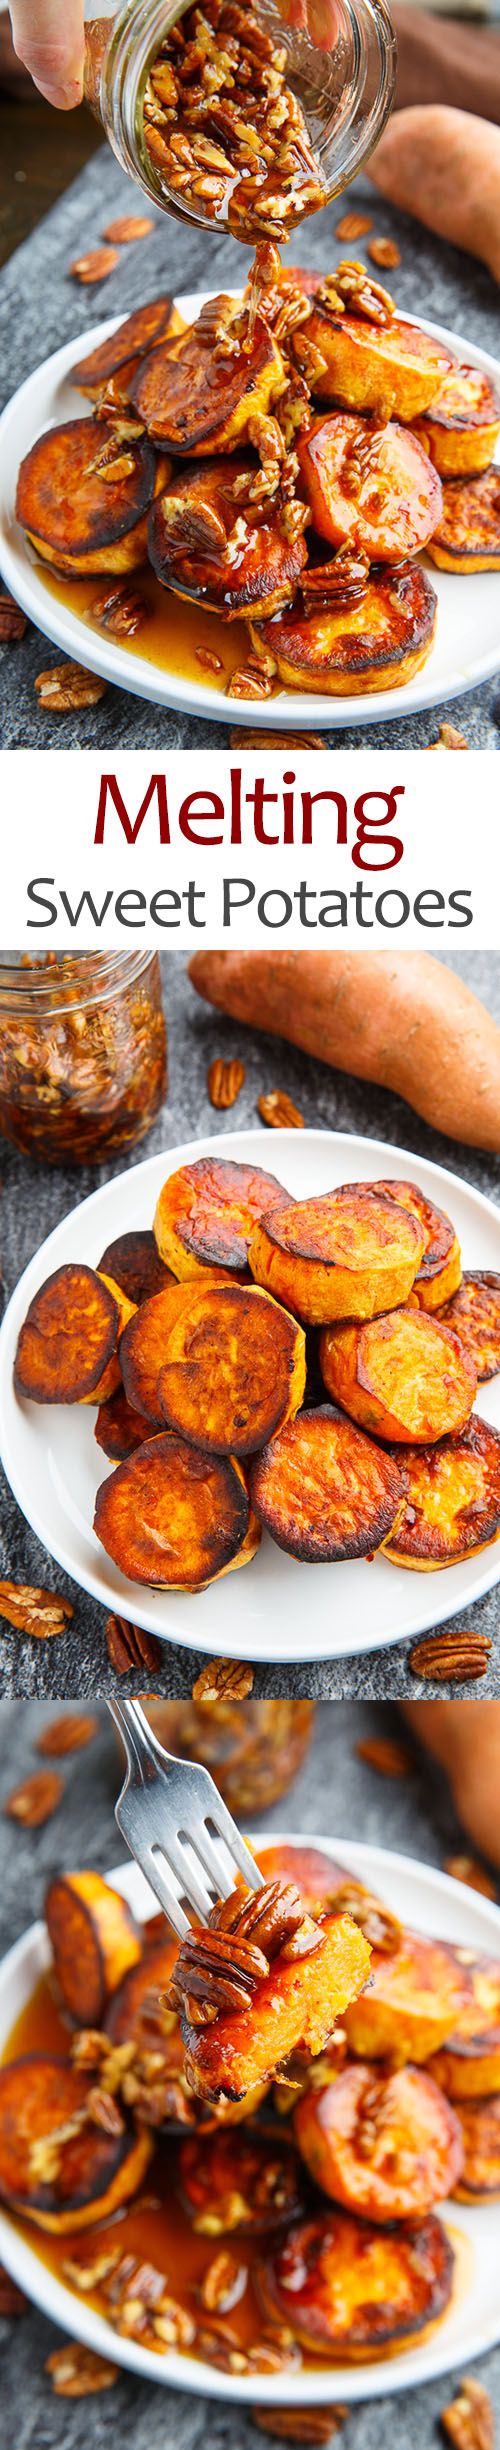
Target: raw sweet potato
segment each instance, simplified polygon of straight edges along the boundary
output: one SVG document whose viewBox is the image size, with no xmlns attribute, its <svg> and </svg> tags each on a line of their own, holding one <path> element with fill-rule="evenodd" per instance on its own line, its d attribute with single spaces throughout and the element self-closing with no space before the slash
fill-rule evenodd
<svg viewBox="0 0 500 2450">
<path fill-rule="evenodd" d="M 439 567 L 461 574 L 500 570 L 500 468 L 496 467 L 475 478 L 444 483 L 442 513 L 428 546 L 431 559 Z"/>
<path fill-rule="evenodd" d="M 402 1485 L 397 1464 L 331 1406 L 326 1405 L 309 1412 L 303 1411 L 255 1458 L 250 1471 L 251 1499 L 257 1516 L 278 1546 L 293 1556 L 311 1563 L 335 1562 L 372 1554 L 389 1535 L 386 1525 L 397 1525 L 401 1506 Z"/>
<path fill-rule="evenodd" d="M 124 1460 L 151 1435 L 151 1422 L 129 1403 L 123 1386 L 119 1386 L 110 1398 L 100 1404 L 94 1431 L 96 1442 L 109 1460 L 119 1462 Z"/>
<path fill-rule="evenodd" d="M 140 1935 L 126 1902 L 96 1871 L 85 1871 L 56 1877 L 50 1884 L 45 1901 L 45 1913 L 58 1984 L 65 2004 L 76 2023 L 93 2027 L 99 2024 L 107 2001 L 130 1968 L 139 1962 L 141 1953 Z"/>
<path fill-rule="evenodd" d="M 394 422 L 379 425 L 352 414 L 339 412 L 313 419 L 298 447 L 299 464 L 315 531 L 335 547 L 348 546 L 366 554 L 370 562 L 399 563 L 423 548 L 438 523 L 442 504 L 440 480 L 416 435 Z"/>
<path fill-rule="evenodd" d="M 409 561 L 396 570 L 373 570 L 361 592 L 334 602 L 319 603 L 313 610 L 303 608 L 299 594 L 295 604 L 270 620 L 250 621 L 253 650 L 261 658 L 273 657 L 282 684 L 311 693 L 335 696 L 379 692 L 406 685 L 427 659 L 433 642 L 437 616 L 437 597 L 426 570 L 420 563 Z"/>
<path fill-rule="evenodd" d="M 228 621 L 250 613 L 269 617 L 292 600 L 308 555 L 303 529 L 291 536 L 286 497 L 277 495 L 257 524 L 248 524 L 235 553 L 231 542 L 238 519 L 252 508 L 250 488 L 258 473 L 250 454 L 222 457 L 188 465 L 153 504 L 148 528 L 148 555 L 160 583 L 189 600 L 196 600 Z"/>
<path fill-rule="evenodd" d="M 191 1296 L 171 1328 L 158 1381 L 158 1400 L 167 1423 L 190 1443 L 217 1454 L 233 1453 L 242 1456 L 258 1451 L 296 1414 L 304 1396 L 306 1369 L 304 1332 L 283 1308 L 255 1287 L 226 1284 L 192 1288 Z"/>
<path fill-rule="evenodd" d="M 179 2179 L 182 2196 L 196 2233 L 215 2238 L 234 2231 L 254 2235 L 280 2225 L 298 2215 L 303 2207 L 303 2189 L 301 2168 L 293 2144 L 265 2127 L 244 2134 L 224 2126 L 207 2135 L 190 2137 L 182 2144 L 179 2156 Z"/>
<path fill-rule="evenodd" d="M 372 1191 L 371 1186 L 345 1185 L 331 1192 L 303 1201 L 283 1202 L 257 1223 L 250 1245 L 250 1264 L 255 1280 L 307 1322 L 314 1325 L 344 1319 L 369 1319 L 407 1301 L 425 1249 L 424 1229 L 414 1214 L 398 1208 L 385 1194 Z"/>
<path fill-rule="evenodd" d="M 402 2348 L 444 2312 L 451 2295 L 454 2259 L 452 2246 L 441 2222 L 433 2213 L 386 2231 L 331 2207 L 328 2212 L 294 2225 L 268 2262 L 257 2267 L 259 2291 L 267 2315 L 291 2328 L 305 2349 L 316 2355 L 352 2363 Z"/>
<path fill-rule="evenodd" d="M 0 2068 L 0 2195 L 14 2211 L 41 2229 L 58 2234 L 75 2232 L 111 2218 L 137 2193 L 152 2154 L 152 2137 L 134 2130 L 124 2118 L 122 2131 L 112 2136 L 85 2114 L 90 2078 L 63 2059 L 36 2053 L 12 2061 Z M 74 2124 L 74 2133 L 59 2137 L 59 2132 Z"/>
<path fill-rule="evenodd" d="M 145 1230 L 126 1231 L 114 1239 L 106 1248 L 97 1264 L 98 1272 L 111 1275 L 131 1302 L 138 1306 L 176 1281 L 159 1256 L 153 1232 Z"/>
<path fill-rule="evenodd" d="M 450 1298 L 460 1283 L 461 1275 L 461 1252 L 454 1226 L 449 1216 L 427 1198 L 416 1184 L 391 1178 L 381 1180 L 373 1184 L 372 1188 L 393 1198 L 396 1202 L 418 1216 L 426 1234 L 426 1244 L 412 1291 L 412 1300 L 416 1299 L 423 1310 L 434 1311 Z"/>
<path fill-rule="evenodd" d="M 382 1439 L 426 1444 L 461 1430 L 470 1416 L 477 1386 L 474 1364 L 457 1336 L 425 1312 L 406 1306 L 365 1323 L 326 1327 L 320 1337 L 320 1362 L 327 1391 L 364 1430 Z"/>
<path fill-rule="evenodd" d="M 467 1967 L 471 1983 L 471 1994 L 446 2042 L 428 2064 L 428 2070 L 450 2099 L 458 2101 L 500 2093 L 500 1960 L 483 1956 L 473 1959 L 467 1953 Z"/>
<path fill-rule="evenodd" d="M 500 1433 L 474 1412 L 461 1434 L 441 1440 L 437 1446 L 398 1446 L 396 1450 L 404 1489 L 404 1504 L 396 1528 L 387 1541 L 385 1552 L 391 1562 L 421 1572 L 449 1566 L 479 1552 L 500 1535 Z"/>
<path fill-rule="evenodd" d="M 34 1296 L 18 1338 L 14 1376 L 17 1393 L 39 1403 L 100 1402 L 98 1390 L 115 1353 L 119 1329 L 119 1302 L 103 1278 L 85 1264 L 69 1263 L 56 1270 Z"/>
<path fill-rule="evenodd" d="M 248 1271 L 248 1250 L 256 1219 L 284 1200 L 283 1186 L 270 1174 L 257 1166 L 235 1164 L 221 1157 L 208 1157 L 195 1160 L 167 1178 L 159 1197 L 154 1222 L 155 1235 L 160 1255 L 172 1267 L 177 1278 L 190 1280 L 202 1273 L 206 1282 L 207 1269 L 217 1281 L 232 1280 Z"/>
<path fill-rule="evenodd" d="M 457 1290 L 439 1311 L 440 1318 L 455 1331 L 472 1358 L 479 1382 L 485 1382 L 500 1372 L 500 1274 L 486 1271 L 465 1271 Z"/>
<path fill-rule="evenodd" d="M 324 372 L 319 370 L 313 377 L 314 396 L 354 410 L 374 413 L 381 421 L 395 417 L 407 425 L 429 408 L 454 362 L 444 346 L 407 319 L 391 314 L 385 320 L 371 320 L 367 314 L 337 313 L 332 305 L 326 309 L 321 299 L 316 301 L 306 327 L 307 345 L 317 350 L 324 361 Z M 302 335 L 299 330 L 293 347 L 300 363 Z"/>
<path fill-rule="evenodd" d="M 124 1334 L 120 1349 L 120 1364 L 125 1392 L 129 1405 L 145 1416 L 146 1422 L 164 1428 L 164 1415 L 158 1398 L 158 1378 L 165 1358 L 172 1325 L 189 1302 L 192 1286 L 180 1286 L 173 1277 L 164 1289 L 140 1305 Z M 144 1435 L 151 1435 L 147 1428 Z"/>
<path fill-rule="evenodd" d="M 425 2062 L 453 2029 L 471 1994 L 470 1977 L 456 1950 L 445 1942 L 404 1930 L 400 1948 L 390 1956 L 373 1953 L 370 1987 L 348 2008 L 344 2019 L 350 2048 L 359 2058 L 377 2059 L 395 2055 L 399 2064 Z"/>
<path fill-rule="evenodd" d="M 466 1144 L 500 1152 L 500 1028 L 462 979 L 432 955 L 418 952 L 278 951 L 200 951 L 188 965 L 193 986 L 207 1001 L 255 1029 L 287 1039 L 334 1068 L 391 1089 L 437 1131 Z"/>
<path fill-rule="evenodd" d="M 171 345 L 154 349 L 142 364 L 132 388 L 132 398 L 151 438 L 175 456 L 194 457 L 210 453 L 233 451 L 246 436 L 251 418 L 268 411 L 285 386 L 286 376 L 280 350 L 262 317 L 257 314 L 251 339 L 247 338 L 235 353 L 217 354 L 198 333 L 196 324 Z M 224 297 L 212 301 L 212 319 L 224 314 L 227 302 Z M 231 310 L 232 320 L 238 322 L 240 311 L 237 300 Z"/>
<path fill-rule="evenodd" d="M 371 2061 L 344 2067 L 334 2081 L 305 2090 L 294 2111 L 294 2131 L 299 2150 L 315 2182 L 331 2198 L 353 2212 L 381 2225 L 425 2213 L 451 2193 L 462 2168 L 463 2148 L 458 2119 L 429 2073 L 408 2065 L 393 2072 L 375 2072 Z"/>
<path fill-rule="evenodd" d="M 248 2006 L 218 2012 L 212 2022 L 194 2025 L 185 2013 L 182 2018 L 187 2074 L 193 2090 L 204 2100 L 238 2099 L 256 2083 L 269 2080 L 299 2047 L 313 2058 L 321 2051 L 346 2007 L 367 1980 L 371 1952 L 361 1933 L 347 1916 L 330 1916 L 317 1926 L 310 1952 L 276 1956 L 253 1990 Z"/>
<path fill-rule="evenodd" d="M 126 572 L 138 566 L 146 557 L 148 510 L 156 492 L 169 474 L 145 437 L 122 446 L 113 435 L 104 434 L 89 417 L 52 428 L 39 437 L 20 466 L 16 500 L 16 515 L 39 556 L 65 574 L 80 576 L 97 572 Z"/>
<path fill-rule="evenodd" d="M 500 2198 L 500 2096 L 496 2093 L 493 2097 L 461 2102 L 459 2111 L 464 2153 L 462 2174 L 455 2188 L 455 2199 L 469 2203 Z"/>
<path fill-rule="evenodd" d="M 257 1522 L 251 1514 L 243 1475 L 235 1458 L 219 1458 L 189 1446 L 168 1431 L 162 1436 L 150 1439 L 103 1483 L 97 1492 L 94 1527 L 104 1548 L 128 1579 L 154 1587 L 199 1590 L 231 1568 L 250 1561 L 260 1538 Z"/>
<path fill-rule="evenodd" d="M 465 364 L 456 367 L 445 379 L 430 409 L 416 424 L 414 428 L 441 478 L 468 477 L 480 474 L 491 465 L 500 433 L 500 392 L 489 376 L 478 368 Z"/>
<path fill-rule="evenodd" d="M 135 358 L 138 367 L 143 358 L 168 335 L 172 339 L 185 327 L 170 295 L 167 293 L 155 300 L 147 303 L 135 310 L 99 345 L 79 361 L 72 369 L 72 381 L 76 387 L 92 398 L 98 398 L 103 385 L 116 374 L 126 361 Z"/>
</svg>

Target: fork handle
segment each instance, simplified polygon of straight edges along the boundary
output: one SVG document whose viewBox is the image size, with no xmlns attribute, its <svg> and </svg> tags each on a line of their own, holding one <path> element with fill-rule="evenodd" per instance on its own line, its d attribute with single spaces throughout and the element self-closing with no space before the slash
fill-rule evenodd
<svg viewBox="0 0 500 2450">
<path fill-rule="evenodd" d="M 107 1697 L 107 1705 L 123 1741 L 130 1773 L 134 1776 L 134 1782 L 146 1783 L 148 1764 L 155 1770 L 160 1756 L 162 1765 L 175 1761 L 173 1756 L 167 1753 L 159 1744 L 139 1702 L 131 1698 L 123 1699 L 114 1694 Z"/>
</svg>

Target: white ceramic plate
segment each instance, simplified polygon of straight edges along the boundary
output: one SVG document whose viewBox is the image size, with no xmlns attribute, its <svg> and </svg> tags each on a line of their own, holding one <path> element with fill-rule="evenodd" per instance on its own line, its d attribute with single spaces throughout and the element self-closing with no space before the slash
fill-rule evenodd
<svg viewBox="0 0 500 2450">
<path fill-rule="evenodd" d="M 20 2287 L 50 2318 L 73 2337 L 154 2382 L 209 2394 L 218 2399 L 271 2403 L 318 2404 L 332 2399 L 353 2402 L 382 2396 L 430 2381 L 458 2366 L 467 2369 L 472 2359 L 492 2348 L 500 2337 L 500 2298 L 497 2279 L 500 2250 L 500 2204 L 470 2208 L 462 2203 L 446 2207 L 443 2216 L 457 2254 L 457 2284 L 449 2311 L 430 2339 L 394 2358 L 351 2366 L 329 2366 L 296 2374 L 287 2382 L 287 2375 L 236 2377 L 217 2372 L 194 2358 L 168 2353 L 162 2358 L 117 2335 L 100 2316 L 54 2276 L 4 2214 L 0 2212 L 0 2258 Z M 432 1868 L 395 1853 L 308 1833 L 307 1844 L 317 1843 L 377 1891 L 400 1918 L 428 1934 L 492 1954 L 500 1953 L 500 1919 L 497 1907 Z M 0 2052 L 50 1956 L 45 1926 L 40 1922 L 27 1931 L 0 1966 Z M 108 1875 L 142 1919 L 155 1909 L 155 1902 L 135 1865 L 126 1864 Z"/>
<path fill-rule="evenodd" d="M 432 568 L 431 575 L 439 600 L 437 637 L 428 661 L 407 687 L 369 695 L 335 698 L 283 692 L 276 698 L 244 704 L 202 686 L 154 666 L 145 656 L 129 654 L 107 636 L 97 634 L 79 615 L 50 596 L 15 518 L 15 493 L 19 463 L 43 429 L 86 412 L 87 404 L 71 383 L 72 366 L 116 328 L 122 317 L 111 318 L 72 340 L 43 363 L 11 399 L 0 422 L 0 561 L 5 581 L 36 626 L 66 652 L 123 689 L 190 715 L 265 728 L 274 726 L 340 728 L 401 717 L 463 693 L 490 677 L 500 666 L 499 586 L 491 572 L 464 579 Z M 500 366 L 490 355 L 441 326 L 426 322 L 423 327 L 449 349 L 500 382 Z M 207 293 L 180 294 L 177 303 L 187 321 L 194 320 Z"/>
<path fill-rule="evenodd" d="M 41 1407 L 15 1398 L 13 1366 L 18 1332 L 35 1291 L 56 1266 L 79 1259 L 95 1266 L 108 1242 L 125 1228 L 150 1227 L 162 1182 L 178 1166 L 208 1154 L 270 1168 L 296 1197 L 309 1197 L 350 1179 L 414 1178 L 429 1197 L 453 1214 L 466 1267 L 500 1270 L 500 1211 L 455 1175 L 382 1142 L 318 1131 L 289 1132 L 271 1146 L 268 1132 L 220 1134 L 164 1151 L 108 1183 L 70 1213 L 35 1255 L 12 1296 L 0 1334 L 0 1452 L 14 1495 L 36 1534 L 58 1563 L 108 1610 L 118 1610 L 162 1638 L 217 1654 L 275 1662 L 316 1658 L 350 1655 L 412 1637 L 473 1603 L 500 1578 L 500 1541 L 464 1564 L 431 1574 L 414 1573 L 379 1559 L 313 1567 L 286 1556 L 264 1535 L 257 1557 L 242 1573 L 221 1579 L 202 1594 L 150 1592 L 124 1578 L 102 1550 L 92 1530 L 96 1488 L 109 1467 L 93 1439 L 94 1412 L 86 1407 Z M 500 1376 L 479 1389 L 478 1410 L 500 1429 Z"/>
</svg>

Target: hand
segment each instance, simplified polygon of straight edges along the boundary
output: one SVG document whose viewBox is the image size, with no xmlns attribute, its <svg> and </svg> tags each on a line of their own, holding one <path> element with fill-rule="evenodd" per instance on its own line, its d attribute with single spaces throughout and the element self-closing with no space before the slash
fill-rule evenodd
<svg viewBox="0 0 500 2450">
<path fill-rule="evenodd" d="M 367 167 L 371 181 L 389 201 L 411 214 L 439 236 L 479 258 L 500 282 L 500 128 L 465 111 L 438 104 L 413 106 L 395 112 Z"/>
<path fill-rule="evenodd" d="M 14 48 L 17 56 L 29 72 L 40 93 L 57 108 L 69 111 L 83 99 L 84 37 L 83 0 L 9 0 Z"/>
<path fill-rule="evenodd" d="M 454 1701 L 417 1701 L 401 1705 L 407 1722 L 420 1743 L 442 1767 L 449 1781 L 457 1814 L 464 1830 L 474 1846 L 496 1866 L 500 1866 L 500 1701 L 458 1700 Z"/>
<path fill-rule="evenodd" d="M 278 0 L 279 13 L 283 20 L 289 27 L 307 35 L 313 47 L 323 52 L 330 53 L 335 47 L 338 38 L 340 21 L 336 0 Z"/>
</svg>

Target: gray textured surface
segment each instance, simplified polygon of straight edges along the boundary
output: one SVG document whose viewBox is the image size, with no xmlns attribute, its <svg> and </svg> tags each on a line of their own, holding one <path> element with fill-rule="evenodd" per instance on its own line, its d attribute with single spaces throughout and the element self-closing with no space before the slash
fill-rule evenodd
<svg viewBox="0 0 500 2450">
<path fill-rule="evenodd" d="M 274 1085 L 285 1089 L 299 1107 L 308 1126 L 360 1133 L 385 1139 L 462 1172 L 481 1191 L 498 1194 L 498 1164 L 494 1159 L 433 1134 L 397 1097 L 338 1074 L 289 1047 L 224 1021 L 196 998 L 187 978 L 184 955 L 163 957 L 166 1011 L 169 1028 L 170 1088 L 168 1103 L 143 1151 L 154 1152 L 207 1132 L 256 1125 L 256 1096 Z M 103 1611 L 82 1593 L 73 1592 L 76 1613 L 66 1638 L 52 1642 L 23 1641 L 0 1623 L 0 1692 L 20 1694 L 104 1691 L 114 1683 L 105 1648 Z M 62 1171 L 33 1166 L 5 1144 L 3 1152 L 3 1257 L 6 1291 L 10 1292 L 35 1249 L 72 1205 L 106 1178 L 106 1169 Z M 254 1690 L 264 1695 L 286 1691 L 323 1698 L 345 1694 L 379 1697 L 430 1692 L 408 1672 L 406 1644 L 353 1659 L 283 1667 L 257 1667 Z M 25 1523 L 4 1483 L 0 1480 L 0 1574 L 25 1583 L 51 1582 L 60 1590 L 65 1579 L 49 1562 Z M 235 1111 L 216 1115 L 207 1100 L 206 1069 L 215 1054 L 229 1052 L 243 1055 L 246 1066 L 245 1084 Z M 453 966 L 500 1020 L 500 958 L 494 954 L 455 956 Z M 189 1692 L 202 1661 L 199 1654 L 168 1645 L 148 1687 L 175 1695 Z M 498 1586 L 474 1611 L 465 1611 L 461 1618 L 493 1636 L 494 1646 L 481 1694 L 500 1692 L 500 1602 Z M 269 1132 L 267 1164 L 279 1172 L 279 1136 Z"/>
<path fill-rule="evenodd" d="M 124 2376 L 110 2394 L 80 2402 L 54 2401 L 42 2367 L 57 2338 L 53 2328 L 33 2310 L 18 2326 L 0 2322 L 0 2390 L 9 2421 L 2 2439 L 16 2450 L 117 2450 L 124 2438 L 134 2442 L 134 2450 L 163 2450 L 175 2440 L 177 2450 L 199 2450 L 209 2436 L 213 2450 L 255 2450 L 260 2436 L 242 2410 L 178 2393 L 174 2396 Z M 457 1844 L 458 1832 L 450 1800 L 435 1776 L 415 1757 L 415 1771 L 404 1784 L 380 1780 L 352 1751 L 361 1734 L 391 1730 L 391 1712 L 344 1704 L 318 1713 L 312 1751 L 288 1796 L 266 1816 L 266 1830 L 281 1827 L 384 1844 L 438 1865 Z M 46 1883 L 54 1871 L 86 1862 L 107 1871 L 121 1854 L 111 1810 L 116 1788 L 116 1757 L 111 1731 L 103 1726 L 102 1736 L 90 1751 L 61 1766 L 67 1779 L 64 1801 L 56 1818 L 34 1836 L 0 1822 L 0 1954 L 42 1908 Z M 345 2450 L 384 2450 L 390 2433 L 399 2450 L 437 2450 L 439 2413 L 453 2393 L 458 2375 L 391 2400 L 361 2404 L 338 2439 Z M 44 1711 L 20 1704 L 0 1707 L 0 1800 L 37 1759 L 31 1751 Z M 480 2361 L 475 2370 L 490 2391 L 500 2423 L 500 2355 L 498 2351 Z"/>
<path fill-rule="evenodd" d="M 1 386 L 6 399 L 48 353 L 107 314 L 128 310 L 166 285 L 181 288 L 235 286 L 247 255 L 229 239 L 182 227 L 157 212 L 155 234 L 144 245 L 124 247 L 117 272 L 99 287 L 80 287 L 68 277 L 68 266 L 74 255 L 95 247 L 112 213 L 134 210 L 134 192 L 107 149 L 103 149 L 6 267 L 0 281 Z M 96 746 L 100 749 L 197 747 L 200 739 L 200 722 L 149 706 L 121 692 L 111 690 L 97 708 L 52 722 L 40 709 L 34 694 L 34 675 L 58 656 L 58 649 L 47 656 L 46 642 L 31 631 L 21 646 L 8 652 L 8 687 L 5 695 L 2 738 L 4 747 Z M 349 191 L 349 202 L 369 205 L 377 234 L 398 236 L 403 262 L 390 281 L 399 307 L 447 325 L 455 334 L 499 353 L 498 291 L 486 272 L 470 258 L 436 240 L 408 218 L 392 213 L 363 179 Z M 498 680 L 436 710 L 374 725 L 368 733 L 372 746 L 424 747 L 436 737 L 439 719 L 458 720 L 471 748 L 499 748 L 499 734 L 491 711 L 498 702 Z M 293 242 L 293 259 L 326 268 L 343 252 L 333 237 L 342 209 L 341 199 L 312 220 Z M 207 720 L 203 730 L 203 746 L 220 747 L 226 737 L 224 727 Z M 366 744 L 366 730 L 357 728 L 340 733 L 344 748 Z M 334 723 L 325 741 L 336 738 Z"/>
</svg>

